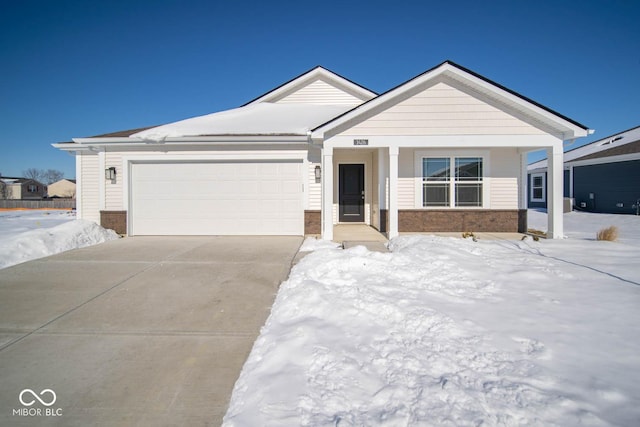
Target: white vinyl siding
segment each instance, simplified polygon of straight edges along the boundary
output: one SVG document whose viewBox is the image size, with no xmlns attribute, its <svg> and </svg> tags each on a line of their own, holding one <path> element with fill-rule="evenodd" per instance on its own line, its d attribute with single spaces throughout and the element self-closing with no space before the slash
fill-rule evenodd
<svg viewBox="0 0 640 427">
<path fill-rule="evenodd" d="M 510 178 L 489 178 L 491 205 L 491 209 L 518 209 L 518 177 L 514 177 Z"/>
<path fill-rule="evenodd" d="M 398 178 L 398 209 L 414 209 L 414 178 Z"/>
<path fill-rule="evenodd" d="M 357 105 L 362 103 L 363 101 L 348 93 L 322 80 L 317 80 L 292 93 L 287 95 L 275 102 L 280 103 L 322 104 L 345 105 Z"/>
<path fill-rule="evenodd" d="M 105 155 L 105 168 L 116 167 L 116 178 L 114 182 L 110 181 L 106 181 L 105 186 L 105 198 L 104 202 L 105 210 L 124 210 L 123 197 L 123 181 L 124 175 L 122 159 L 122 153 L 117 153 L 107 152 Z"/>
<path fill-rule="evenodd" d="M 321 210 L 321 181 L 316 182 L 315 174 L 315 170 L 316 166 L 322 166 L 318 163 L 311 163 L 310 161 L 308 169 L 308 210 Z"/>
<path fill-rule="evenodd" d="M 80 162 L 81 177 L 77 178 L 81 180 L 81 196 L 79 200 L 81 204 L 78 209 L 78 217 L 82 219 L 93 221 L 97 223 L 100 223 L 99 183 L 99 179 L 104 179 L 104 171 L 99 169 L 99 157 L 95 154 L 79 154 L 76 160 Z"/>
<path fill-rule="evenodd" d="M 491 175 L 488 181 L 490 188 L 490 207 L 493 209 L 518 209 L 519 188 L 520 166 L 520 154 L 515 148 L 493 148 L 490 153 L 491 157 Z"/>
<path fill-rule="evenodd" d="M 397 201 L 398 205 L 398 209 L 411 209 L 415 208 L 414 195 L 415 178 L 414 171 L 414 149 L 399 149 L 398 164 L 398 196 Z"/>
<path fill-rule="evenodd" d="M 477 98 L 444 83 L 439 83 L 403 101 L 341 133 L 342 135 L 399 136 L 422 135 L 545 135 L 543 131 Z"/>
</svg>

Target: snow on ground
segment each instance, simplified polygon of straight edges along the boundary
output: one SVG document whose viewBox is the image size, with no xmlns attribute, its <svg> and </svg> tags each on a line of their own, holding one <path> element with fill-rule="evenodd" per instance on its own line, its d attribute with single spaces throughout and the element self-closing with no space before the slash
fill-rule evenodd
<svg viewBox="0 0 640 427">
<path fill-rule="evenodd" d="M 107 230 L 93 222 L 79 219 L 75 219 L 75 212 L 51 210 L 17 210 L 13 211 L 0 211 L 0 269 L 31 260 L 69 250 L 88 246 L 119 238 L 113 230 Z"/>
<path fill-rule="evenodd" d="M 318 239 L 311 237 L 307 237 L 299 249 L 300 252 L 311 252 L 322 249 L 338 249 L 341 245 L 337 243 L 331 241 Z"/>
<path fill-rule="evenodd" d="M 391 254 L 369 252 L 363 247 L 348 249 L 319 248 L 302 259 L 281 287 L 269 317 L 237 381 L 225 420 L 224 426 L 413 426 L 542 425 L 571 426 L 640 425 L 640 217 L 575 213 L 565 214 L 567 240 L 488 241 L 428 236 L 402 236 L 390 242 Z M 620 228 L 620 242 L 595 241 L 595 232 L 614 223 Z M 530 226 L 546 230 L 546 213 L 530 211 Z"/>
</svg>

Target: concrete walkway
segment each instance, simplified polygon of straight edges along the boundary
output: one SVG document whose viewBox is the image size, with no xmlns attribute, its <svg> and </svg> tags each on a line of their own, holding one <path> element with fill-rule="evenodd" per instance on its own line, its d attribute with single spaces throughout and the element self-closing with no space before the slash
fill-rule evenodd
<svg viewBox="0 0 640 427">
<path fill-rule="evenodd" d="M 163 425 L 219 425 L 226 410 L 233 386 L 259 332 L 267 317 L 279 284 L 287 277 L 291 263 L 302 241 L 301 237 L 137 237 L 127 238 L 18 265 L 0 271 L 0 425 L 130 426 Z M 55 391 L 56 401 L 49 407 L 37 401 L 29 391 L 23 394 L 23 403 L 36 402 L 30 406 L 22 404 L 18 398 L 24 389 L 31 389 L 49 404 Z"/>
</svg>

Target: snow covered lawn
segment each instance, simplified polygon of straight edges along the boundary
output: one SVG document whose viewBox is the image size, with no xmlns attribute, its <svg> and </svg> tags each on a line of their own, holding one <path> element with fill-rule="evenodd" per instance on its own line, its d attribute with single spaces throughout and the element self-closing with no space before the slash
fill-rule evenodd
<svg viewBox="0 0 640 427">
<path fill-rule="evenodd" d="M 68 250 L 89 246 L 109 240 L 117 239 L 118 235 L 112 230 L 107 230 L 90 221 L 75 219 L 75 212 L 56 210 L 13 210 L 9 211 L 0 211 L 0 269 L 31 260 L 51 255 Z"/>
<path fill-rule="evenodd" d="M 347 250 L 321 247 L 304 258 L 281 286 L 271 313 L 237 381 L 224 424 L 228 426 L 327 426 L 520 425 L 563 426 L 640 425 L 640 217 L 575 213 L 565 214 L 565 240 L 484 241 L 430 236 L 401 236 L 390 243 L 391 254 L 371 253 L 361 246 Z M 595 232 L 612 224 L 620 228 L 619 242 L 595 241 Z M 545 230 L 546 214 L 530 210 L 530 226 Z"/>
</svg>

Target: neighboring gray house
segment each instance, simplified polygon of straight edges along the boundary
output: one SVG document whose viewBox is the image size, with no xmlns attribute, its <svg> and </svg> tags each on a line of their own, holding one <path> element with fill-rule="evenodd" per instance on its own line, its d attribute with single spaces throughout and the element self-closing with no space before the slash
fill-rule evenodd
<svg viewBox="0 0 640 427">
<path fill-rule="evenodd" d="M 41 199 L 46 195 L 47 189 L 46 185 L 33 179 L 16 177 L 0 177 L 0 199 L 27 200 L 37 200 Z"/>
<path fill-rule="evenodd" d="M 564 197 L 572 199 L 575 209 L 601 213 L 640 214 L 640 126 L 638 126 L 566 152 L 564 156 L 564 172 L 563 179 Z M 546 207 L 547 160 L 542 160 L 528 166 L 529 184 L 528 198 L 529 207 Z"/>
</svg>

